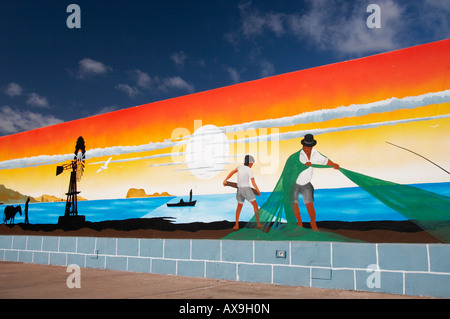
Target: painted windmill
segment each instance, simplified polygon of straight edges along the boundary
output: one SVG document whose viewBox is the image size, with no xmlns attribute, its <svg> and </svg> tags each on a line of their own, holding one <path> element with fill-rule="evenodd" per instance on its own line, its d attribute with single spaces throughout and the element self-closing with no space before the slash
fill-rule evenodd
<svg viewBox="0 0 450 319">
<path fill-rule="evenodd" d="M 77 189 L 77 182 L 80 181 L 84 171 L 85 165 L 85 143 L 83 137 L 80 136 L 76 143 L 74 155 L 74 159 L 69 163 L 61 166 L 57 166 L 56 176 L 60 175 L 64 170 L 71 170 L 70 180 L 67 195 L 64 218 L 65 219 L 76 216 L 82 218 L 78 218 L 78 220 L 83 219 L 84 222 L 84 216 L 78 216 L 77 197 L 80 192 Z M 59 221 L 61 223 L 61 216 Z"/>
</svg>

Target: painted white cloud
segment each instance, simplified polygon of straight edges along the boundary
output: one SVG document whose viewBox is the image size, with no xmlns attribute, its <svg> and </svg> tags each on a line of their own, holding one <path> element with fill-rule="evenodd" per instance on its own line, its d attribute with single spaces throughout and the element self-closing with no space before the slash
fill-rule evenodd
<svg viewBox="0 0 450 319">
<path fill-rule="evenodd" d="M 269 141 L 278 140 L 288 140 L 296 138 L 300 138 L 309 133 L 315 135 L 352 130 L 363 129 L 368 129 L 375 128 L 383 126 L 389 126 L 413 122 L 422 121 L 434 120 L 438 119 L 449 118 L 450 114 L 446 114 L 444 115 L 440 115 L 421 118 L 415 118 L 399 120 L 380 122 L 366 124 L 356 125 L 337 127 L 333 127 L 320 129 L 298 130 L 289 132 L 281 133 L 277 133 L 259 136 L 249 137 L 232 141 L 229 143 L 252 143 Z"/>
<path fill-rule="evenodd" d="M 159 158 L 172 157 L 181 156 L 185 154 L 186 153 L 178 152 L 172 152 L 174 153 L 169 153 L 154 155 L 139 157 L 130 158 L 124 159 L 111 160 L 108 162 L 113 163 L 117 163 L 134 161 L 139 160 L 152 159 Z M 89 163 L 89 165 L 93 165 L 102 164 L 106 163 L 106 161 L 99 161 L 101 162 L 97 162 Z"/>
<path fill-rule="evenodd" d="M 401 98 L 392 98 L 365 104 L 355 104 L 348 106 L 342 106 L 332 109 L 327 109 L 309 112 L 305 112 L 294 116 L 250 122 L 222 127 L 228 132 L 237 132 L 252 129 L 278 127 L 286 127 L 301 124 L 319 122 L 323 122 L 335 119 L 357 117 L 377 113 L 389 112 L 404 109 L 411 109 L 434 104 L 450 103 L 450 90 L 443 91 Z"/>
<path fill-rule="evenodd" d="M 311 112 L 307 112 L 293 116 L 238 124 L 218 128 L 222 132 L 238 132 L 253 129 L 280 127 L 287 127 L 303 123 L 324 122 L 334 119 L 350 117 L 357 117 L 372 114 L 390 112 L 396 110 L 417 108 L 435 104 L 450 103 L 450 90 L 424 94 L 423 95 L 401 98 L 393 98 L 372 103 L 344 106 L 333 109 L 320 110 Z M 341 131 L 359 129 L 365 129 L 389 125 L 393 125 L 417 121 L 423 121 L 450 117 L 450 114 L 424 118 L 417 118 L 360 125 L 319 129 L 304 131 L 295 131 L 284 133 L 269 134 L 264 136 L 258 136 L 231 141 L 230 143 L 257 142 L 275 139 L 289 139 L 301 137 L 306 133 L 319 134 Z M 178 141 L 167 140 L 163 142 L 157 142 L 134 146 L 119 146 L 86 150 L 86 158 L 89 159 L 99 157 L 145 152 L 169 148 L 184 145 L 188 143 L 190 137 L 185 136 L 185 139 Z M 56 155 L 55 156 L 45 155 L 35 157 L 18 159 L 0 162 L 0 169 L 6 169 L 49 164 L 73 158 L 73 154 Z M 9 113 L 14 114 L 13 110 L 6 106 L 7 110 L 3 110 L 3 114 Z M 3 123 L 7 129 L 8 123 Z M 209 134 L 217 133 L 214 131 Z"/>
</svg>

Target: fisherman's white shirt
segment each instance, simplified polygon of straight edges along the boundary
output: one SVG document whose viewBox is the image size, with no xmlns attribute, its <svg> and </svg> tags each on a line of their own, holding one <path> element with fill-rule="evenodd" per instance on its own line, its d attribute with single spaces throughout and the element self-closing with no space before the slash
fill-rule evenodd
<svg viewBox="0 0 450 319">
<path fill-rule="evenodd" d="M 250 167 L 243 165 L 238 167 L 237 183 L 238 187 L 251 187 L 250 184 L 250 180 L 255 177 L 254 176 L 252 171 Z"/>
<path fill-rule="evenodd" d="M 301 163 L 306 164 L 307 162 L 311 162 L 311 164 L 326 165 L 328 162 L 328 158 L 319 153 L 318 151 L 313 148 L 311 152 L 311 156 L 309 160 L 307 156 L 305 153 L 302 148 L 299 157 L 299 159 Z M 312 167 L 308 167 L 308 168 L 301 172 L 298 177 L 296 181 L 296 184 L 301 185 L 306 185 L 312 180 L 314 168 Z"/>
</svg>

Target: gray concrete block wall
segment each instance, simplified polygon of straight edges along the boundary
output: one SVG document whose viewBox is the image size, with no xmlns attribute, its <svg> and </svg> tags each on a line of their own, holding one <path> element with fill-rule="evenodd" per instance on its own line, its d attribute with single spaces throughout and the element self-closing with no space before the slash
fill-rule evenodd
<svg viewBox="0 0 450 319">
<path fill-rule="evenodd" d="M 66 266 L 72 264 L 82 267 L 208 278 L 287 285 L 379 292 L 450 298 L 450 244 L 387 244 L 320 242 L 203 240 L 116 238 L 37 236 L 0 236 L 0 260 L 7 261 Z"/>
</svg>

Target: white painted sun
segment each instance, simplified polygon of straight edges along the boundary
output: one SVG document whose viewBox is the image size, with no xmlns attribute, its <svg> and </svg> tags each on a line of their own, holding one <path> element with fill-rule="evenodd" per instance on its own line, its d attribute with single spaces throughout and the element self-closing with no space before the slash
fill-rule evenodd
<svg viewBox="0 0 450 319">
<path fill-rule="evenodd" d="M 213 125 L 205 125 L 196 130 L 190 138 L 186 147 L 186 160 L 188 168 L 194 176 L 200 179 L 210 179 L 216 177 L 225 167 L 229 150 L 228 140 L 223 130 Z"/>
</svg>

